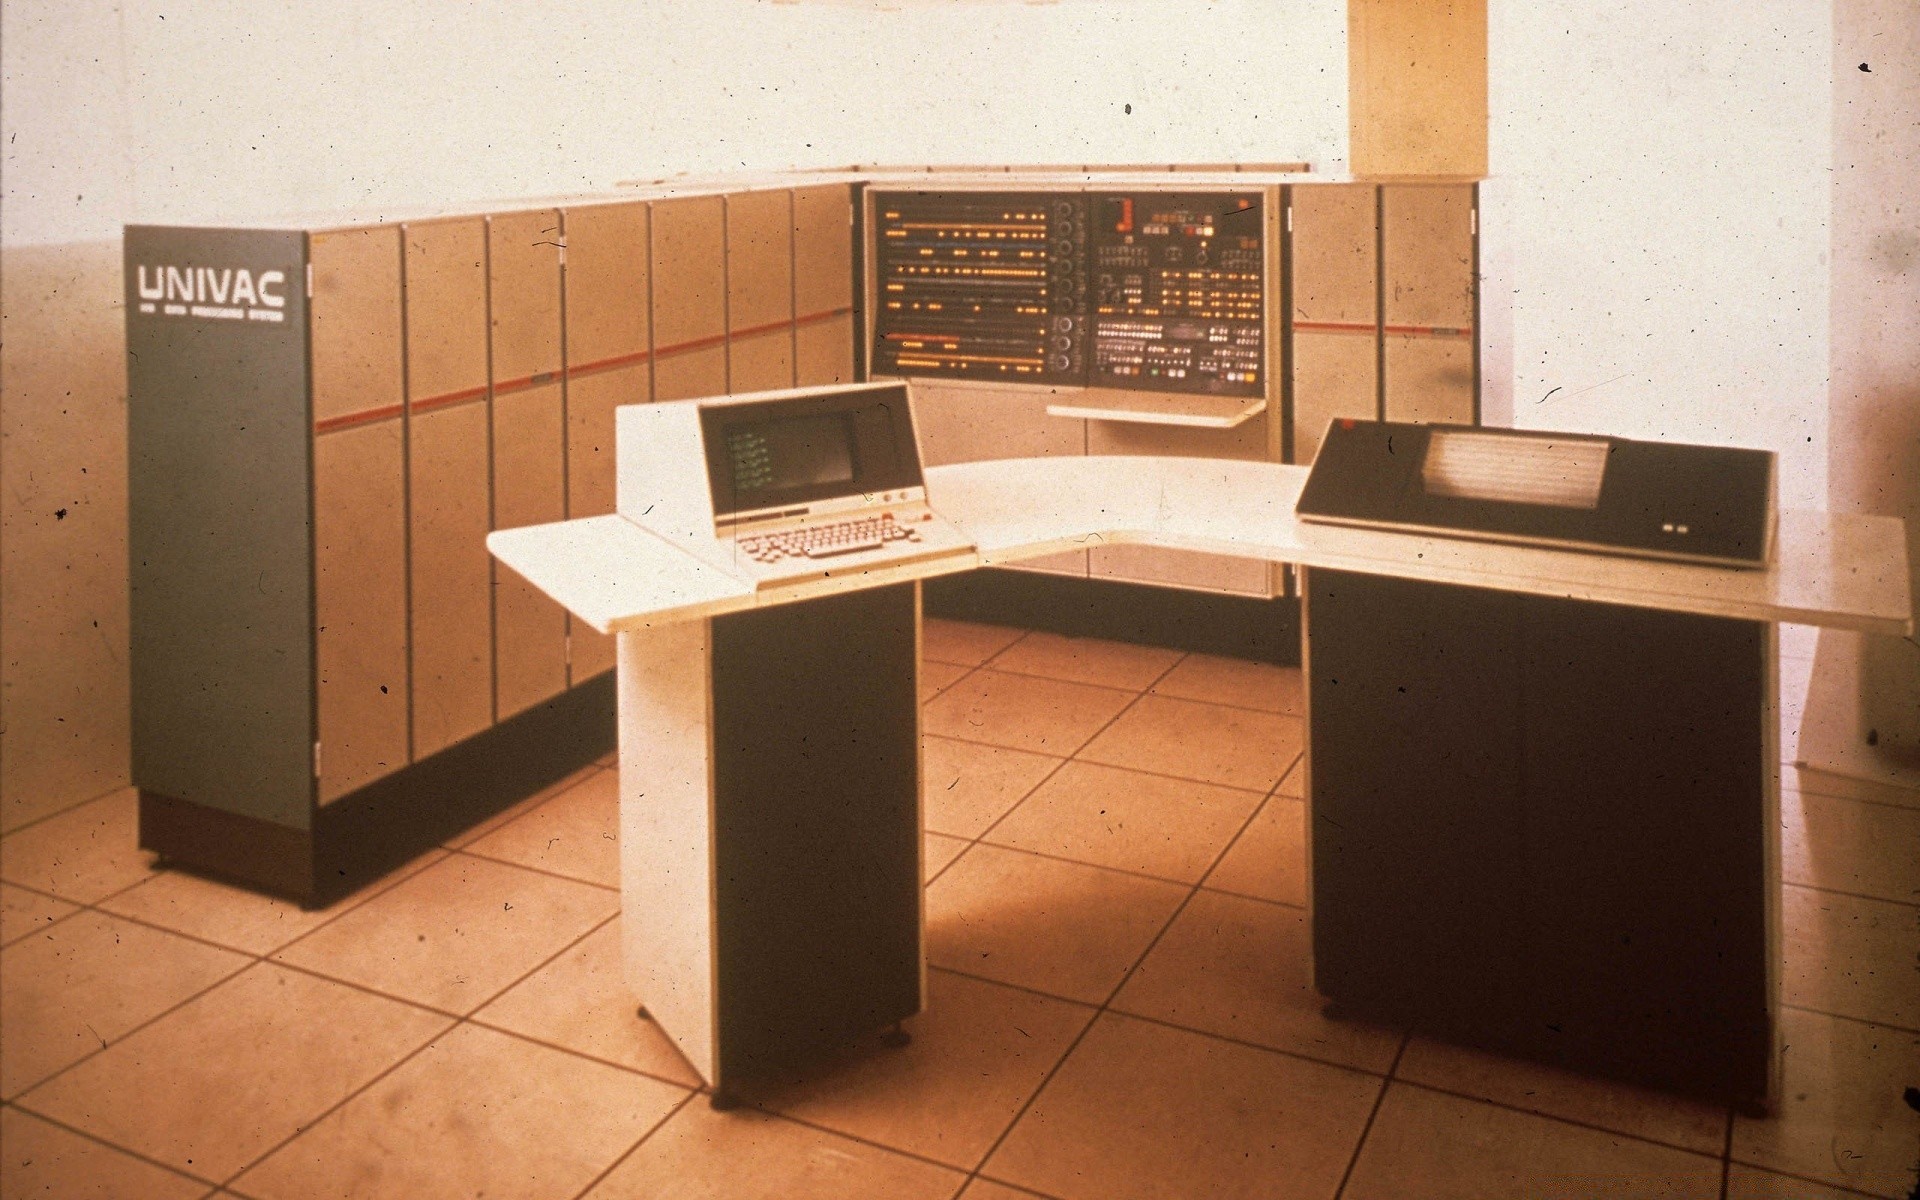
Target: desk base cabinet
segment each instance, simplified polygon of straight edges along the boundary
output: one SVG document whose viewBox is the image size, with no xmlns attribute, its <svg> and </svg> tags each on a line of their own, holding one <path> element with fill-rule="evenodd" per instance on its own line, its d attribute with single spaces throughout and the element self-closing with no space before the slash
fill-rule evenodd
<svg viewBox="0 0 1920 1200">
<path fill-rule="evenodd" d="M 1338 1007 L 1547 1062 L 1760 1109 L 1772 1099 L 1779 882 L 1773 626 L 1765 624 L 1317 570 L 1307 582 L 1310 844 L 1316 987 Z"/>
<path fill-rule="evenodd" d="M 924 997 L 917 682 L 919 601 L 911 582 L 620 635 L 621 815 L 624 950 L 629 978 L 641 1002 L 722 1099 L 737 1082 L 821 1053 L 919 1012 Z"/>
</svg>

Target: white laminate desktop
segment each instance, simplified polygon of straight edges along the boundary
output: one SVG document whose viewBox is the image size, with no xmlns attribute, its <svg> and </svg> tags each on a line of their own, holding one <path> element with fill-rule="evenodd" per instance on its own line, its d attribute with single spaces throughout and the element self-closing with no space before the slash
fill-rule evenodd
<svg viewBox="0 0 1920 1200">
<path fill-rule="evenodd" d="M 1308 468 L 1287 465 L 1188 458 L 1115 456 L 1002 460 L 928 468 L 925 476 L 931 505 L 974 539 L 979 565 L 997 565 L 1105 543 L 1137 543 L 1433 582 L 1750 620 L 1797 623 L 1896 636 L 1912 633 L 1912 605 L 1903 524 L 1896 518 L 1789 511 L 1780 513 L 1774 562 L 1762 570 L 1741 570 L 1301 522 L 1293 511 Z M 968 560 L 851 573 L 802 587 L 760 593 L 615 515 L 493 532 L 486 541 L 493 554 L 601 632 L 620 632 L 966 569 Z"/>
</svg>

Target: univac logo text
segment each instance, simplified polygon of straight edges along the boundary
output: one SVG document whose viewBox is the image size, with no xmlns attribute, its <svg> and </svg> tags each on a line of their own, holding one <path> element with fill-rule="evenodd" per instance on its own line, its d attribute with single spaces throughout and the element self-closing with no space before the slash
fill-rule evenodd
<svg viewBox="0 0 1920 1200">
<path fill-rule="evenodd" d="M 253 271 L 243 268 L 156 266 L 141 264 L 136 267 L 140 312 L 144 314 L 274 322 L 284 321 L 286 273 L 280 270 Z"/>
</svg>

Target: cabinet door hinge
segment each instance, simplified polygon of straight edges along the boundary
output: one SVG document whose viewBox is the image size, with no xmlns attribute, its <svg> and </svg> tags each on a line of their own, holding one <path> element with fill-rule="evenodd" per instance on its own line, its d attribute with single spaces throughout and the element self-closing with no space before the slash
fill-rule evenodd
<svg viewBox="0 0 1920 1200">
<path fill-rule="evenodd" d="M 313 295 L 313 264 L 309 261 L 305 266 L 305 294 L 308 299 L 311 299 Z"/>
<path fill-rule="evenodd" d="M 313 743 L 313 774 L 316 779 L 321 777 L 322 773 L 321 742 L 317 740 Z"/>
</svg>

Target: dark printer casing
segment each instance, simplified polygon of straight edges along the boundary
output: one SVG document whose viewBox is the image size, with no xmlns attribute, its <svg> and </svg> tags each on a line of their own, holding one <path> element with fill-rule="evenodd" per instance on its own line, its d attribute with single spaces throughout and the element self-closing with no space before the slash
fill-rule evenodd
<svg viewBox="0 0 1920 1200">
<path fill-rule="evenodd" d="M 1762 450 L 1642 441 L 1595 435 L 1340 419 L 1332 422 L 1295 509 L 1303 520 L 1405 530 L 1747 568 L 1763 568 L 1770 560 L 1774 520 L 1775 454 Z M 1609 450 L 1597 506 L 1591 509 L 1429 494 L 1421 475 L 1431 433 L 1450 430 L 1516 439 L 1607 441 Z"/>
</svg>

